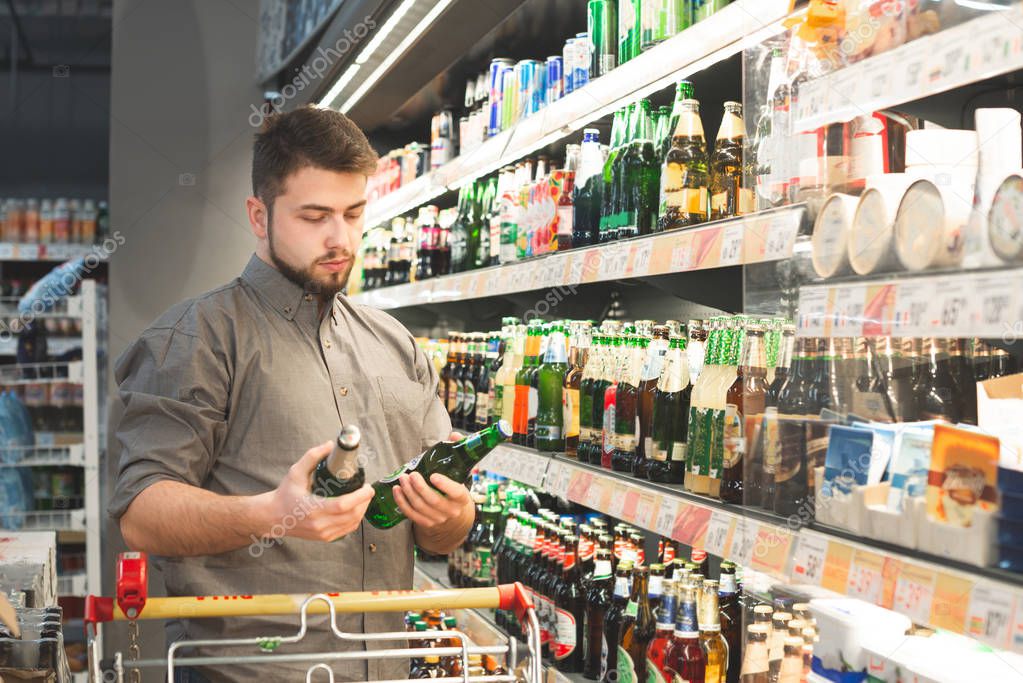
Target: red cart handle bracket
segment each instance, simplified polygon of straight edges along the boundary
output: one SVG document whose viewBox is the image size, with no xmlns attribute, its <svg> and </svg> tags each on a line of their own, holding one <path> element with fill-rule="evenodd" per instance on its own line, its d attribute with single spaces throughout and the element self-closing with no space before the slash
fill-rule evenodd
<svg viewBox="0 0 1023 683">
<path fill-rule="evenodd" d="M 116 601 L 122 612 L 130 619 L 137 618 L 145 606 L 147 598 L 148 571 L 147 558 L 146 554 L 141 552 L 128 552 L 120 554 L 118 561 L 116 588 Z"/>
<path fill-rule="evenodd" d="M 497 586 L 500 594 L 500 609 L 513 611 L 520 623 L 525 623 L 525 616 L 528 609 L 534 608 L 530 595 L 522 583 L 516 582 L 512 584 L 504 584 Z"/>
</svg>

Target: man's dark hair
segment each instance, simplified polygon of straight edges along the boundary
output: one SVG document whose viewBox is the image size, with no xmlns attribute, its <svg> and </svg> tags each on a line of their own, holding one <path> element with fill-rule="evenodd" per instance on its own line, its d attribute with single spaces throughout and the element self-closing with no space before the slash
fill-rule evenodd
<svg viewBox="0 0 1023 683">
<path fill-rule="evenodd" d="M 253 193 L 271 209 L 275 198 L 283 193 L 285 178 L 303 168 L 312 167 L 338 172 L 346 172 L 372 175 L 376 170 L 378 157 L 362 131 L 345 115 L 329 109 L 307 106 L 296 110 L 268 117 L 260 131 L 256 134 L 253 151 L 252 174 Z"/>
</svg>

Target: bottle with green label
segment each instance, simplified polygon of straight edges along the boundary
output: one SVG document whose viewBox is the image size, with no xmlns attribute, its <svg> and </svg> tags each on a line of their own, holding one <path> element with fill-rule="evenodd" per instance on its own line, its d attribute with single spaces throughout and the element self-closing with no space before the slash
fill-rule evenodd
<svg viewBox="0 0 1023 683">
<path fill-rule="evenodd" d="M 319 462 L 312 474 L 312 493 L 324 497 L 335 497 L 354 492 L 363 486 L 365 482 L 364 470 L 358 461 L 358 451 L 361 440 L 361 432 L 356 425 L 346 425 L 336 437 L 332 453 Z"/>
<path fill-rule="evenodd" d="M 391 528 L 406 519 L 394 500 L 393 488 L 401 475 L 419 472 L 429 485 L 431 474 L 440 473 L 455 481 L 464 482 L 475 465 L 500 443 L 510 438 L 512 434 L 510 426 L 502 419 L 487 428 L 470 435 L 458 442 L 439 442 L 414 458 L 388 476 L 373 484 L 375 495 L 368 508 L 365 517 L 373 526 L 383 529 Z"/>
<path fill-rule="evenodd" d="M 544 452 L 561 452 L 565 449 L 564 408 L 564 379 L 568 370 L 567 357 L 567 344 L 564 325 L 556 323 L 552 328 L 544 361 L 538 371 L 538 401 L 536 431 L 535 435 L 537 450 Z"/>
</svg>

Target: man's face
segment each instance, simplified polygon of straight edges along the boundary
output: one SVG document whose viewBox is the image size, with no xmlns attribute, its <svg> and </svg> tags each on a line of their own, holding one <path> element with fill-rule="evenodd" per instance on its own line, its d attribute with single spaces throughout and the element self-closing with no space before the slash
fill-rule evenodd
<svg viewBox="0 0 1023 683">
<path fill-rule="evenodd" d="M 283 193 L 274 200 L 267 227 L 266 236 L 259 245 L 260 254 L 292 281 L 309 291 L 319 293 L 323 299 L 331 298 L 345 286 L 353 266 L 355 255 L 362 239 L 367 178 L 358 173 L 341 173 L 307 166 L 289 176 L 285 181 Z"/>
</svg>

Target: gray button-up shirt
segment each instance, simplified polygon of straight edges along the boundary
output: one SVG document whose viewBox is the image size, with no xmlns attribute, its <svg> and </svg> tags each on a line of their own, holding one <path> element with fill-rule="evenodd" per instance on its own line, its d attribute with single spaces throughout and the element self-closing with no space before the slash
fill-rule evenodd
<svg viewBox="0 0 1023 683">
<path fill-rule="evenodd" d="M 340 294 L 320 319 L 315 298 L 254 255 L 240 277 L 228 285 L 170 308 L 118 359 L 115 373 L 125 411 L 115 431 L 122 448 L 118 480 L 108 512 L 118 519 L 142 490 L 160 480 L 178 481 L 225 495 L 251 495 L 273 490 L 307 449 L 332 438 L 347 421 L 360 426 L 367 481 L 378 480 L 451 431 L 450 421 L 437 395 L 438 374 L 403 325 L 381 311 L 355 305 Z M 409 522 L 384 531 L 364 523 L 359 530 L 331 544 L 285 537 L 218 555 L 183 558 L 153 558 L 171 596 L 333 592 L 405 589 L 412 587 L 413 535 Z M 289 635 L 297 631 L 297 619 L 275 617 L 254 619 L 193 619 L 168 624 L 168 637 L 174 640 Z M 356 661 L 334 663 L 335 672 L 347 680 L 407 678 L 408 660 Z M 338 614 L 339 629 L 349 632 L 402 631 L 402 614 L 391 613 Z M 361 649 L 326 635 L 322 617 L 310 619 L 310 633 L 299 646 L 283 646 L 281 652 Z M 241 680 L 267 674 L 266 665 L 202 671 L 214 680 Z M 308 665 L 294 665 L 273 680 L 303 680 Z M 402 643 L 388 642 L 369 647 L 400 647 Z"/>
</svg>

